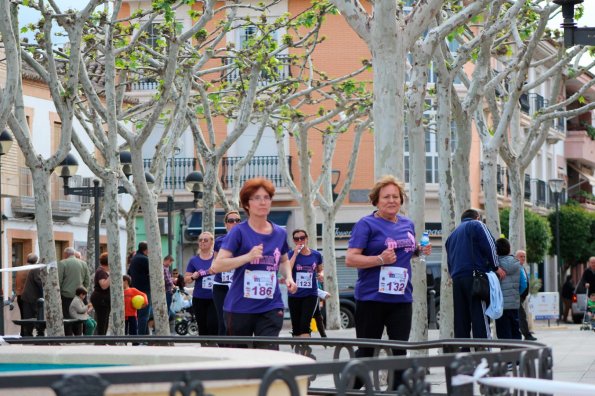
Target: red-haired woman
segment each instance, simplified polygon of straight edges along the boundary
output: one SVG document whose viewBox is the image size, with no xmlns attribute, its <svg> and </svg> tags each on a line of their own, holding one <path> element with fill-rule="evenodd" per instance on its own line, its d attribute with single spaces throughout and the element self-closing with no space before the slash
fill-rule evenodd
<svg viewBox="0 0 595 396">
<path fill-rule="evenodd" d="M 277 279 L 277 270 L 284 279 L 290 293 L 295 293 L 297 287 L 293 279 L 287 255 L 288 248 L 286 231 L 268 220 L 275 189 L 271 181 L 263 178 L 257 178 L 246 181 L 240 192 L 240 203 L 248 215 L 248 220 L 237 225 L 229 233 L 223 242 L 212 267 L 213 272 L 221 272 L 235 270 L 234 277 L 224 304 L 224 314 L 227 334 L 234 336 L 278 336 L 282 327 L 284 306 Z"/>
</svg>

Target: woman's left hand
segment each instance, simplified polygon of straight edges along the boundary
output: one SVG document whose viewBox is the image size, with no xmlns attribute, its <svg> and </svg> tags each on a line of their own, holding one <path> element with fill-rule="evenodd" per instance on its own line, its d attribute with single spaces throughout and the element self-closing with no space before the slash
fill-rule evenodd
<svg viewBox="0 0 595 396">
<path fill-rule="evenodd" d="M 294 279 L 285 279 L 285 282 L 289 293 L 293 294 L 297 292 L 297 284 L 292 280 Z"/>
<path fill-rule="evenodd" d="M 420 254 L 425 254 L 423 255 L 428 256 L 431 254 L 432 250 L 432 244 L 430 243 L 424 247 L 420 247 L 422 246 L 420 244 L 419 247 Z"/>
</svg>

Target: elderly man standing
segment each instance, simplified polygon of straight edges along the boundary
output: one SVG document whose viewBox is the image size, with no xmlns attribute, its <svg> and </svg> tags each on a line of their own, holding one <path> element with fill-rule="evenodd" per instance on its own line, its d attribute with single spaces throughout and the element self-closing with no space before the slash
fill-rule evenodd
<svg viewBox="0 0 595 396">
<path fill-rule="evenodd" d="M 519 314 L 520 330 L 525 340 L 532 341 L 536 341 L 537 339 L 530 330 L 527 313 L 528 309 L 528 305 L 526 302 L 526 297 L 521 299 L 519 310 Z M 524 270 L 527 275 L 527 279 L 529 280 L 529 273 L 526 267 L 526 258 L 527 256 L 525 250 L 518 250 L 515 255 L 515 258 L 520 262 L 522 270 Z"/>
<path fill-rule="evenodd" d="M 63 253 L 63 260 L 58 262 L 58 272 L 63 314 L 65 319 L 70 318 L 69 309 L 71 303 L 75 295 L 76 289 L 83 285 L 88 290 L 90 283 L 89 271 L 85 262 L 76 258 L 76 253 L 75 249 L 71 247 L 67 247 Z M 65 325 L 65 335 L 73 335 L 73 332 L 79 332 L 70 325 Z M 80 326 L 74 326 L 77 328 Z"/>
<path fill-rule="evenodd" d="M 473 209 L 468 209 L 461 215 L 461 223 L 448 238 L 445 245 L 447 254 L 449 273 L 453 282 L 454 328 L 454 338 L 471 338 L 471 332 L 474 338 L 491 338 L 489 321 L 485 313 L 485 302 L 478 297 L 472 295 L 473 275 L 474 271 L 486 272 L 495 271 L 501 280 L 505 278 L 506 274 L 503 269 L 499 268 L 494 239 L 485 225 L 480 219 L 480 213 Z"/>
<path fill-rule="evenodd" d="M 595 293 L 595 256 L 591 256 L 588 261 L 588 267 L 583 273 L 579 285 L 583 285 L 587 290 L 587 298 L 593 293 Z"/>
</svg>

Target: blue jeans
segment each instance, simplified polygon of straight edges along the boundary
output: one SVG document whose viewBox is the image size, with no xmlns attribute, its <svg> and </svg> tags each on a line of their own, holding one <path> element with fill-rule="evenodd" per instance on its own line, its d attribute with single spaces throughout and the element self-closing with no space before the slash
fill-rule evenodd
<svg viewBox="0 0 595 396">
<path fill-rule="evenodd" d="M 173 293 L 171 292 L 167 292 L 167 290 L 165 294 L 166 296 L 166 300 L 168 316 L 169 320 L 171 320 L 173 316 L 172 312 L 170 310 L 171 305 L 173 296 Z"/>
<path fill-rule="evenodd" d="M 141 309 L 137 311 L 138 325 L 138 335 L 149 335 L 148 327 L 148 323 L 152 307 L 150 303 L 151 299 L 150 295 L 148 293 L 147 296 L 149 303 L 146 307 Z"/>
</svg>

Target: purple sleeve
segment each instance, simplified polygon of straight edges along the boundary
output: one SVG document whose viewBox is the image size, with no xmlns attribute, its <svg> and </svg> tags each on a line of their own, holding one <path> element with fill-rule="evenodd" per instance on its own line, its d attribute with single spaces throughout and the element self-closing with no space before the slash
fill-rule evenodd
<svg viewBox="0 0 595 396">
<path fill-rule="evenodd" d="M 188 272 L 192 273 L 196 271 L 196 269 L 194 265 L 194 258 L 191 258 L 188 263 L 187 265 L 186 272 Z"/>
<path fill-rule="evenodd" d="M 370 228 L 368 224 L 361 219 L 354 226 L 352 232 L 348 245 L 348 248 L 356 248 L 363 249 L 367 247 L 368 243 Z"/>
<path fill-rule="evenodd" d="M 220 249 L 224 249 L 230 251 L 235 256 L 241 245 L 241 236 L 240 227 L 236 226 L 226 236 L 223 240 L 221 244 Z"/>
</svg>

